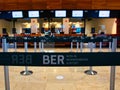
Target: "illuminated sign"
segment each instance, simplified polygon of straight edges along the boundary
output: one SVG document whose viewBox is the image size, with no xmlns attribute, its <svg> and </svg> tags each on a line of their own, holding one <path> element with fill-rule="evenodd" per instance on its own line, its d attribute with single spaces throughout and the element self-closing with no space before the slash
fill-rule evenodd
<svg viewBox="0 0 120 90">
<path fill-rule="evenodd" d="M 23 18 L 23 12 L 21 11 L 12 11 L 12 18 Z"/>
<path fill-rule="evenodd" d="M 100 10 L 99 13 L 99 17 L 110 17 L 110 11 L 108 10 L 109 11 L 105 10 L 107 11 L 103 10 Z"/>
<path fill-rule="evenodd" d="M 55 13 L 55 17 L 66 17 L 66 10 L 56 10 Z"/>
<path fill-rule="evenodd" d="M 72 13 L 72 17 L 83 17 L 83 11 L 81 10 L 73 10 Z"/>
<path fill-rule="evenodd" d="M 28 17 L 32 18 L 39 17 L 39 11 L 28 11 Z"/>
</svg>

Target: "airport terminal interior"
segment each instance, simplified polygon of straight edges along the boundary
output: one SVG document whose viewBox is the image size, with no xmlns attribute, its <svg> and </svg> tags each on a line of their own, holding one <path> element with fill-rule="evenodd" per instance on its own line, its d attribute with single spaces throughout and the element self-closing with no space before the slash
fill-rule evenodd
<svg viewBox="0 0 120 90">
<path fill-rule="evenodd" d="M 0 90 L 120 90 L 120 28 L 120 0 L 0 0 Z"/>
<path fill-rule="evenodd" d="M 31 75 L 21 75 L 21 71 L 25 70 L 26 66 L 9 66 L 9 72 L 10 86 L 11 90 L 109 90 L 110 88 L 110 72 L 111 66 L 93 66 L 92 69 L 97 72 L 95 75 L 87 75 L 84 71 L 89 70 L 89 66 L 79 66 L 72 67 L 74 66 L 64 67 L 51 67 L 47 66 L 47 67 L 28 66 L 27 69 L 33 72 Z M 0 19 L 0 33 L 1 37 L 5 35 L 6 31 L 8 36 L 31 36 L 35 37 L 40 36 L 54 36 L 58 37 L 67 36 L 86 36 L 90 37 L 99 35 L 102 31 L 106 35 L 117 35 L 117 24 L 116 22 L 117 18 L 65 18 L 23 18 L 21 19 Z M 76 47 L 76 43 L 73 44 L 73 48 L 71 51 L 71 43 L 69 42 L 59 42 L 51 43 L 47 42 L 49 43 L 44 43 L 44 48 L 43 52 L 72 52 L 77 53 L 81 50 Z M 102 44 L 102 48 L 99 48 L 100 45 L 98 43 L 94 43 L 92 52 L 111 52 L 110 47 L 109 49 L 108 43 L 104 43 Z M 24 45 L 23 43 L 17 43 L 17 49 L 15 50 L 13 43 L 9 44 L 8 52 L 25 52 Z M 120 67 L 116 65 L 115 86 L 115 90 L 119 90 L 120 88 Z M 4 70 L 4 66 L 0 66 L 0 90 L 5 90 Z M 84 43 L 82 48 L 82 52 L 91 52 L 90 48 L 88 43 Z M 32 43 L 28 43 L 28 52 L 35 52 L 34 49 L 34 44 Z M 118 43 L 117 47 L 116 52 L 120 52 L 119 43 Z M 36 52 L 41 52 L 38 45 L 37 44 L 37 48 Z M 2 45 L 0 45 L 1 47 L 0 51 L 3 52 Z M 38 58 L 39 60 L 42 58 Z"/>
</svg>

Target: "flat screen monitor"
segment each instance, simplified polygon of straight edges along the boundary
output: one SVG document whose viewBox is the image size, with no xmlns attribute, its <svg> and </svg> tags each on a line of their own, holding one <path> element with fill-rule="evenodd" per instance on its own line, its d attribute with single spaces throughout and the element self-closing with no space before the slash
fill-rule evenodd
<svg viewBox="0 0 120 90">
<path fill-rule="evenodd" d="M 83 17 L 83 10 L 73 10 L 72 13 L 72 17 Z"/>
<path fill-rule="evenodd" d="M 55 13 L 55 17 L 66 17 L 66 10 L 56 10 Z"/>
<path fill-rule="evenodd" d="M 85 28 L 83 26 L 81 29 L 81 33 L 85 33 Z"/>
<path fill-rule="evenodd" d="M 81 28 L 76 28 L 76 33 L 80 33 L 81 32 Z"/>
<path fill-rule="evenodd" d="M 99 17 L 110 17 L 110 10 L 100 10 L 99 13 Z"/>
<path fill-rule="evenodd" d="M 31 33 L 31 28 L 23 28 L 22 31 L 23 29 L 24 33 L 29 34 Z"/>
<path fill-rule="evenodd" d="M 41 28 L 41 33 L 44 34 L 44 28 Z"/>
<path fill-rule="evenodd" d="M 26 29 L 25 33 L 29 33 L 30 35 L 31 31 L 31 28 L 26 28 Z"/>
<path fill-rule="evenodd" d="M 12 28 L 12 34 L 16 34 L 16 28 Z"/>
<path fill-rule="evenodd" d="M 21 11 L 12 11 L 12 18 L 23 18 L 23 12 Z"/>
<path fill-rule="evenodd" d="M 54 33 L 55 33 L 55 28 L 51 28 L 51 32 Z"/>
<path fill-rule="evenodd" d="M 95 28 L 93 26 L 91 29 L 91 33 L 95 33 Z"/>
<path fill-rule="evenodd" d="M 6 28 L 2 28 L 2 34 L 6 34 L 7 33 L 7 29 Z"/>
<path fill-rule="evenodd" d="M 28 11 L 28 17 L 31 18 L 38 18 L 39 16 L 39 11 Z"/>
</svg>

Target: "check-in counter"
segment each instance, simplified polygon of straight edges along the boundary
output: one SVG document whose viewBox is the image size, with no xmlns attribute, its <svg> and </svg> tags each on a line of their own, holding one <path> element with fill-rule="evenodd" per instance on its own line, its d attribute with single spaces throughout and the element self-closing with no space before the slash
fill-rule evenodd
<svg viewBox="0 0 120 90">
<path fill-rule="evenodd" d="M 36 33 L 38 34 L 33 33 L 29 35 L 32 37 L 37 37 L 41 36 L 41 33 Z M 30 46 L 34 46 L 34 43 L 30 42 L 27 44 Z M 38 44 L 37 43 L 37 45 L 38 45 Z"/>
<path fill-rule="evenodd" d="M 71 36 L 76 37 L 78 36 L 79 38 L 80 36 L 81 38 L 82 34 L 54 34 L 55 37 L 73 37 Z M 57 47 L 57 46 L 59 47 L 62 46 L 60 47 L 65 46 L 70 46 L 71 43 L 69 42 L 55 42 L 55 46 Z M 75 43 L 72 44 L 76 45 L 76 41 Z"/>
<path fill-rule="evenodd" d="M 17 34 L 14 36 L 19 37 L 26 37 L 24 36 L 29 37 L 37 37 L 42 35 L 40 33 L 36 34 L 28 34 L 20 33 L 22 34 Z M 23 42 L 19 42 L 18 41 L 17 46 L 19 46 L 23 47 L 24 45 L 24 43 Z M 30 46 L 33 46 L 33 43 L 32 42 L 28 42 L 29 47 Z"/>
</svg>

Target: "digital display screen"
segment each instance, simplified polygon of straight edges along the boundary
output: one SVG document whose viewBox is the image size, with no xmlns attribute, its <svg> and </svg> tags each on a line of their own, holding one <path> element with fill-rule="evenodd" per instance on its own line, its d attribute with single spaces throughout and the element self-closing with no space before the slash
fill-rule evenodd
<svg viewBox="0 0 120 90">
<path fill-rule="evenodd" d="M 39 11 L 28 11 L 28 17 L 33 18 L 39 17 Z"/>
<path fill-rule="evenodd" d="M 81 10 L 73 10 L 72 13 L 72 17 L 83 17 L 83 11 Z"/>
<path fill-rule="evenodd" d="M 106 10 L 100 10 L 99 13 L 99 17 L 110 17 L 110 11 L 108 10 L 104 11 Z"/>
<path fill-rule="evenodd" d="M 23 12 L 21 11 L 12 11 L 12 18 L 23 18 Z"/>
<path fill-rule="evenodd" d="M 66 10 L 56 10 L 55 13 L 55 17 L 66 17 Z"/>
</svg>

